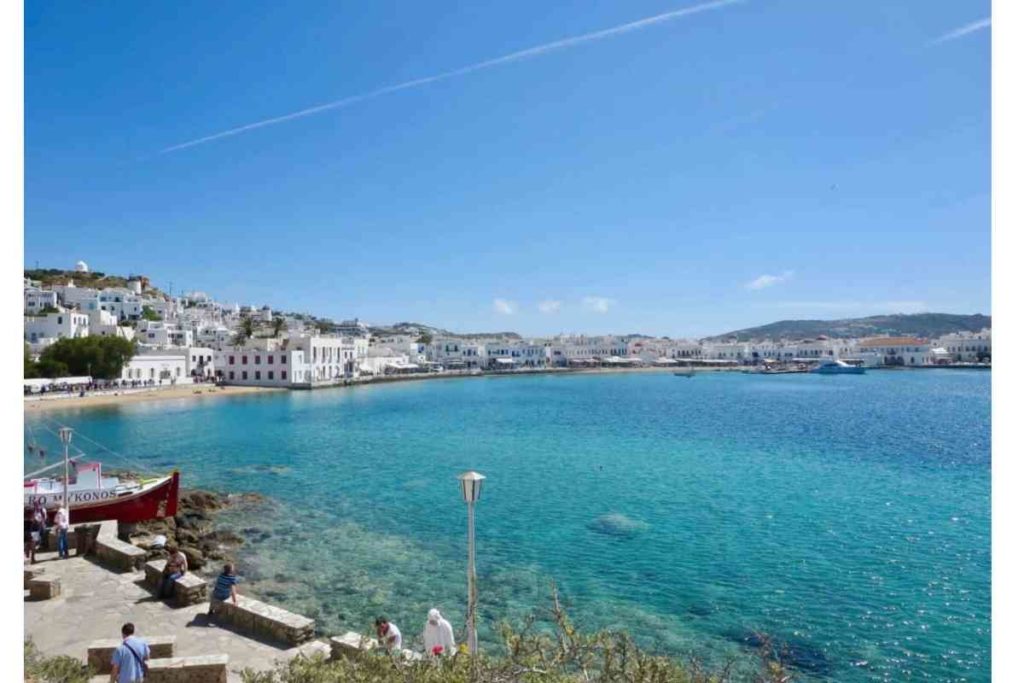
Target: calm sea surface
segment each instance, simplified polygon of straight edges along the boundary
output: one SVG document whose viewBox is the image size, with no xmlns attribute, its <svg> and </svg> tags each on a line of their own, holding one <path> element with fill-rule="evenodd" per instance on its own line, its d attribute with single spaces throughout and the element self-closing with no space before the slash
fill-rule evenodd
<svg viewBox="0 0 1024 683">
<path fill-rule="evenodd" d="M 647 646 L 672 654 L 695 652 L 715 661 L 751 658 L 754 632 L 788 643 L 792 662 L 809 680 L 984 680 L 990 676 L 990 375 L 984 371 L 875 371 L 863 376 L 713 374 L 686 379 L 663 373 L 443 380 L 210 400 L 185 400 L 53 413 L 54 418 L 155 471 L 180 465 L 186 485 L 265 493 L 274 499 L 270 510 L 257 516 L 228 515 L 223 521 L 250 539 L 241 556 L 246 590 L 314 617 L 328 631 L 366 630 L 374 615 L 384 612 L 413 640 L 430 607 L 439 607 L 459 630 L 464 619 L 466 516 L 454 476 L 473 468 L 488 476 L 476 517 L 483 643 L 496 651 L 496 622 L 546 605 L 554 581 L 577 621 L 589 626 L 627 627 Z M 110 464 L 127 464 L 79 440 L 79 445 Z M 38 439 L 53 437 L 40 437 L 40 416 L 27 417 Z"/>
</svg>

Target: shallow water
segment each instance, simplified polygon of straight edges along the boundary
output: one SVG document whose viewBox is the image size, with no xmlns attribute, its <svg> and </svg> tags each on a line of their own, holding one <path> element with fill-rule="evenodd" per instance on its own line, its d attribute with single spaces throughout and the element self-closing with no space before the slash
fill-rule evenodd
<svg viewBox="0 0 1024 683">
<path fill-rule="evenodd" d="M 495 622 L 545 604 L 554 580 L 580 623 L 629 628 L 645 645 L 673 654 L 696 652 L 716 660 L 749 656 L 760 632 L 788 645 L 793 664 L 809 678 L 979 680 L 990 677 L 990 374 L 981 371 L 876 371 L 860 376 L 711 374 L 683 380 L 668 373 L 461 379 L 66 411 L 52 416 L 152 469 L 179 464 L 189 485 L 272 494 L 275 507 L 257 519 L 224 519 L 251 539 L 241 556 L 248 590 L 317 618 L 325 630 L 364 629 L 377 613 L 385 613 L 414 639 L 429 608 L 437 605 L 458 629 L 464 618 L 466 516 L 454 476 L 473 468 L 488 476 L 477 512 L 482 642 L 495 649 Z M 87 452 L 112 463 L 126 464 L 80 442 Z M 41 416 L 26 416 L 38 435 Z"/>
</svg>

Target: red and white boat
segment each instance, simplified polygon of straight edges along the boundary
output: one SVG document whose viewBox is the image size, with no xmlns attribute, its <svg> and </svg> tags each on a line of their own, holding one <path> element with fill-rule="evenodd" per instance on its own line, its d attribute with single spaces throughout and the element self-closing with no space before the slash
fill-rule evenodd
<svg viewBox="0 0 1024 683">
<path fill-rule="evenodd" d="M 101 462 L 90 462 L 75 465 L 76 474 L 69 479 L 68 489 L 71 523 L 77 523 L 113 520 L 124 522 L 136 522 L 176 515 L 178 503 L 179 473 L 175 470 L 169 476 L 135 480 L 103 476 Z M 26 517 L 30 515 L 36 501 L 40 501 L 51 519 L 64 500 L 64 483 L 63 479 L 35 478 L 24 481 L 24 503 Z"/>
</svg>

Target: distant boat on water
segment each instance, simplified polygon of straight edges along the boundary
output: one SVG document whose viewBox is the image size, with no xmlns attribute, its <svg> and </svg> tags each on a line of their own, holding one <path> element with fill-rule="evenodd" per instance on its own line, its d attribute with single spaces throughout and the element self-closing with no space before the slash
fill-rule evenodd
<svg viewBox="0 0 1024 683">
<path fill-rule="evenodd" d="M 845 362 L 841 360 L 828 360 L 822 362 L 815 368 L 811 372 L 818 374 L 865 374 L 866 371 L 864 367 Z"/>
<path fill-rule="evenodd" d="M 682 371 L 673 373 L 675 376 L 682 377 L 692 377 L 696 374 L 693 368 L 688 368 Z"/>
</svg>

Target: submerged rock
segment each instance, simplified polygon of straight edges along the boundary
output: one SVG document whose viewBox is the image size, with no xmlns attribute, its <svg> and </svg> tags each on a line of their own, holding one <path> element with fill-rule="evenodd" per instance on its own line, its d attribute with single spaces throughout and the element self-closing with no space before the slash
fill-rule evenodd
<svg viewBox="0 0 1024 683">
<path fill-rule="evenodd" d="M 782 638 L 769 633 L 750 630 L 730 630 L 724 634 L 728 639 L 751 648 L 759 650 L 767 647 L 773 656 L 787 668 L 818 676 L 826 677 L 830 675 L 832 666 L 827 654 L 808 640 L 794 637 Z"/>
<path fill-rule="evenodd" d="M 632 537 L 646 530 L 649 526 L 646 522 L 632 518 L 620 513 L 610 513 L 601 516 L 587 524 L 587 527 L 593 531 L 607 535 L 618 537 Z"/>
</svg>

